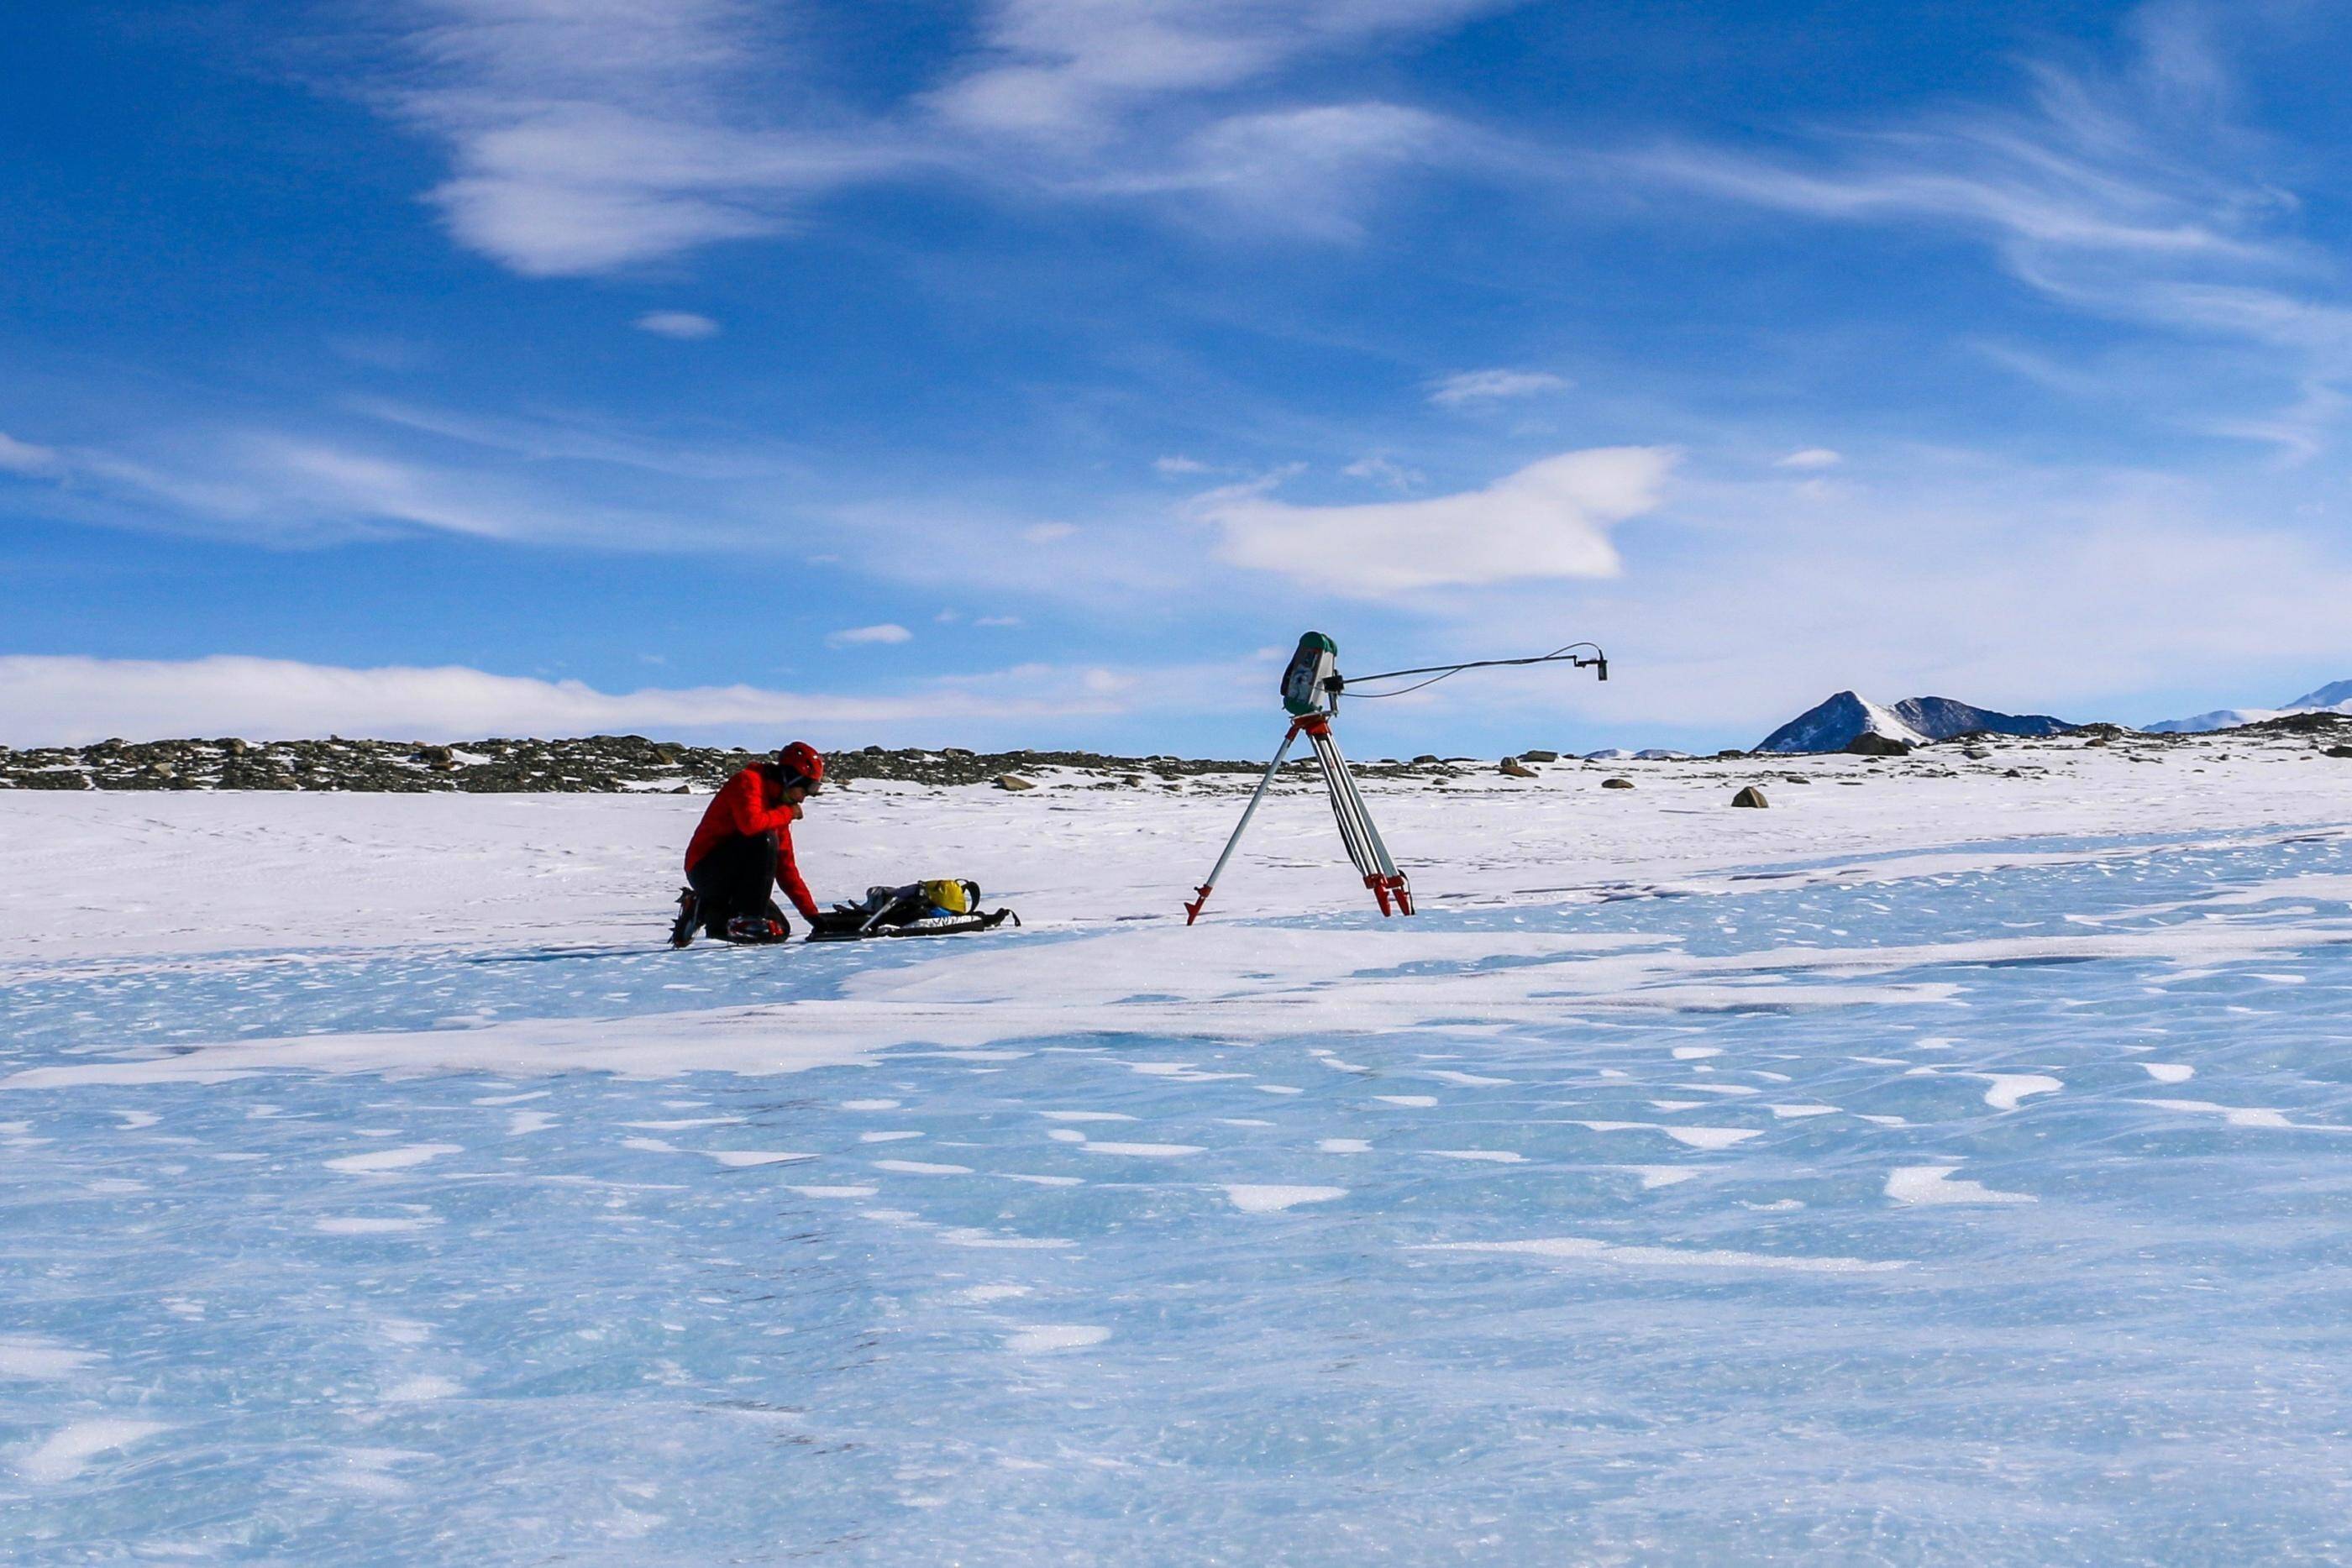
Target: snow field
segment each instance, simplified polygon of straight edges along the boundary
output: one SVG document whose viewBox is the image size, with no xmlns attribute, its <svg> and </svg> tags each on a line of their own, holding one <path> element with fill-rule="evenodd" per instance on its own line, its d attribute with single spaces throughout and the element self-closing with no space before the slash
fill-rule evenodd
<svg viewBox="0 0 2352 1568">
<path fill-rule="evenodd" d="M 2028 747 L 2048 779 L 1870 777 L 1840 758 L 1766 813 L 1714 810 L 1739 780 L 1655 768 L 1626 793 L 1565 768 L 1530 785 L 1368 792 L 1429 910 L 1411 925 L 1361 911 L 1318 799 L 1277 800 L 1200 927 L 1168 917 L 1239 806 L 1237 793 L 854 791 L 824 800 L 801 838 L 820 895 L 901 874 L 971 874 L 1033 923 L 1000 941 L 782 950 L 659 949 L 671 841 L 695 801 L 142 797 L 0 800 L 13 883 L 35 896 L 0 935 L 12 982 L 0 1046 L 0 1507 L 30 1562 L 125 1554 L 383 1562 L 759 1560 L 789 1550 L 850 1562 L 1244 1561 L 2286 1561 L 2339 1556 L 2352 1470 L 2345 1224 L 2352 1180 L 2352 839 L 2332 825 L 2343 778 L 2282 753 L 2223 776 Z M 140 954 L 64 873 L 71 852 L 148 871 L 161 953 Z M 306 858 L 354 868 L 337 909 L 290 919 L 284 879 Z M 478 888 L 445 913 L 419 889 Z"/>
</svg>

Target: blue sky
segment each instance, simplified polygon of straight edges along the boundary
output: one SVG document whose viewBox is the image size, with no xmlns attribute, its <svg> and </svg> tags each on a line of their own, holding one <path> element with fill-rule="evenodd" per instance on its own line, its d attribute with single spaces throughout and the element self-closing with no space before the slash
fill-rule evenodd
<svg viewBox="0 0 2352 1568">
<path fill-rule="evenodd" d="M 320 4 L 14 7 L 15 66 L 0 123 L 0 742 L 194 733 L 467 735 L 617 729 L 701 737 L 1258 753 L 1279 735 L 1272 678 L 1300 630 L 1328 631 L 1357 670 L 1603 642 L 1614 677 L 1472 677 L 1347 718 L 1356 753 L 1747 743 L 1836 687 L 2130 720 L 2284 698 L 2352 672 L 2343 430 L 2352 361 L 2343 94 L 2352 24 L 2320 5 L 1496 4 L 1486 0 L 320 0 Z"/>
</svg>

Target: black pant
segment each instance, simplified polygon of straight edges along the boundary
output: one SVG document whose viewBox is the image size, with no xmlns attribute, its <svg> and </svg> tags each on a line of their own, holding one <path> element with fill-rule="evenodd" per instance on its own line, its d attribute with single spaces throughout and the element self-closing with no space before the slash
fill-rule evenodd
<svg viewBox="0 0 2352 1568">
<path fill-rule="evenodd" d="M 720 841 L 688 871 L 688 879 L 698 898 L 698 913 L 706 933 L 715 936 L 723 934 L 729 919 L 738 915 L 767 916 L 783 924 L 783 915 L 771 897 L 779 857 L 779 838 L 773 831 L 754 836 L 736 835 Z"/>
</svg>

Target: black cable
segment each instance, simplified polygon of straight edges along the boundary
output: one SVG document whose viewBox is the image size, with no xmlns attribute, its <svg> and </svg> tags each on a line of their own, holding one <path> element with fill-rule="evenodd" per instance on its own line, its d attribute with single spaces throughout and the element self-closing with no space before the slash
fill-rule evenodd
<svg viewBox="0 0 2352 1568">
<path fill-rule="evenodd" d="M 1597 643 L 1580 640 L 1544 655 L 1526 658 L 1475 661 L 1449 665 L 1418 667 L 1343 680 L 1339 689 L 1347 695 L 1370 700 L 1410 695 L 1465 671 L 1476 668 L 1518 666 L 1559 661 L 1577 648 L 1591 648 L 1597 658 L 1606 656 Z M 1364 693 L 1354 690 L 1358 681 L 1370 682 L 1431 673 L 1432 678 L 1407 687 L 1378 693 Z M 1580 664 L 1590 661 L 1571 661 Z"/>
</svg>

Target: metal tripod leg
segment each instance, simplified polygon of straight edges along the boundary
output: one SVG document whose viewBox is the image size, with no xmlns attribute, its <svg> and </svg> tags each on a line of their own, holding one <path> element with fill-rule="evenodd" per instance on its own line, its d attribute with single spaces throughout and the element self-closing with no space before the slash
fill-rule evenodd
<svg viewBox="0 0 2352 1568">
<path fill-rule="evenodd" d="M 1188 925 L 1196 922 L 1206 902 L 1300 732 L 1300 725 L 1294 723 L 1253 794 L 1243 814 L 1206 881 L 1196 888 L 1196 899 L 1185 904 Z"/>
<path fill-rule="evenodd" d="M 1318 756 L 1341 836 L 1352 862 L 1374 895 L 1384 917 L 1393 912 L 1409 915 L 1414 913 L 1410 888 L 1387 850 L 1327 722 L 1308 721 L 1306 727 Z"/>
</svg>

